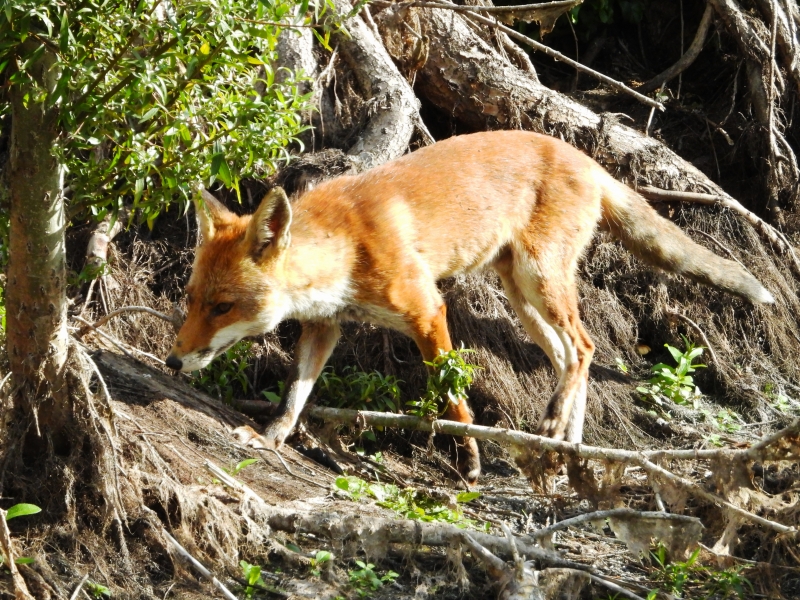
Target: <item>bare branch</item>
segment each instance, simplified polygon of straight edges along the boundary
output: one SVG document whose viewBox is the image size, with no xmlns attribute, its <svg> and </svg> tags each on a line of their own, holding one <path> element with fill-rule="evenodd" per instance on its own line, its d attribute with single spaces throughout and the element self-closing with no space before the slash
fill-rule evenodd
<svg viewBox="0 0 800 600">
<path fill-rule="evenodd" d="M 697 31 L 690 47 L 680 58 L 677 62 L 670 67 L 647 82 L 637 88 L 637 91 L 644 94 L 655 90 L 687 69 L 696 59 L 703 47 L 712 21 L 713 11 L 712 5 L 708 3 L 700 21 Z"/>
</svg>

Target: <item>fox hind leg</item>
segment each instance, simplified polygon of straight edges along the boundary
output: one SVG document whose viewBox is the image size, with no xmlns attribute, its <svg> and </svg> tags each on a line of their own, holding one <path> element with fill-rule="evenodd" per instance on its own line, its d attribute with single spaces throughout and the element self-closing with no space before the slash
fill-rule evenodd
<svg viewBox="0 0 800 600">
<path fill-rule="evenodd" d="M 566 265 L 537 259 L 527 251 L 499 260 L 495 266 L 503 282 L 508 299 L 529 335 L 547 354 L 560 379 L 537 428 L 537 433 L 556 439 L 566 439 L 576 443 L 581 441 L 585 413 L 588 369 L 595 347 L 580 321 L 572 260 Z M 556 276 L 545 276 L 546 272 Z"/>
</svg>

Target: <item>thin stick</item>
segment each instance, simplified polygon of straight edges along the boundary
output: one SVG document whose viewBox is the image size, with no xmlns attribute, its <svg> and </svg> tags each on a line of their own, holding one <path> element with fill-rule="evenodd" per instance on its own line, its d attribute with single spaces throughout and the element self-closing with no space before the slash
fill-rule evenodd
<svg viewBox="0 0 800 600">
<path fill-rule="evenodd" d="M 301 475 L 295 474 L 289 467 L 280 454 L 276 449 L 271 448 L 267 450 L 270 450 L 276 456 L 283 466 L 287 473 L 293 477 L 297 478 L 311 484 L 325 489 L 329 489 L 329 486 L 312 480 L 305 477 Z"/>
<path fill-rule="evenodd" d="M 89 573 L 86 573 L 80 581 L 71 595 L 69 600 L 76 600 L 80 592 L 84 585 L 89 579 Z"/>
<path fill-rule="evenodd" d="M 0 509 L 0 541 L 6 560 L 6 564 L 11 574 L 16 600 L 35 600 L 27 588 L 25 581 L 22 577 L 17 567 L 13 550 L 10 531 L 7 524 L 5 510 Z"/>
<path fill-rule="evenodd" d="M 173 546 L 180 556 L 192 565 L 201 575 L 207 579 L 229 600 L 238 600 L 236 596 L 230 592 L 226 586 L 222 583 L 204 566 L 196 559 L 182 546 L 165 529 L 161 531 L 165 537 Z"/>
<path fill-rule="evenodd" d="M 74 316 L 73 318 L 89 327 L 96 333 L 114 345 L 128 357 L 135 360 L 135 359 L 125 346 L 119 340 L 99 329 L 94 327 L 92 324 L 78 316 Z M 132 346 L 128 346 L 129 349 L 161 364 L 165 366 L 165 362 L 159 358 L 153 355 Z"/>
<path fill-rule="evenodd" d="M 462 5 L 453 5 L 451 10 L 458 12 L 499 13 L 535 11 L 540 9 L 571 8 L 580 2 L 573 0 L 562 0 L 553 2 L 530 4 L 503 6 L 484 6 Z M 420 7 L 423 8 L 435 8 L 432 2 L 422 1 L 413 1 L 411 2 L 401 2 L 396 4 L 400 8 Z"/>
<path fill-rule="evenodd" d="M 419 1 L 395 4 L 384 0 L 376 0 L 372 3 L 381 6 L 391 6 L 398 10 L 407 7 L 415 7 L 450 10 L 458 12 L 469 12 L 471 19 L 498 29 L 511 37 L 520 41 L 558 61 L 564 62 L 575 69 L 588 74 L 605 83 L 617 90 L 632 96 L 646 105 L 657 108 L 662 111 L 666 109 L 663 104 L 636 91 L 622 83 L 583 65 L 543 44 L 508 27 L 492 19 L 482 16 L 477 12 L 486 12 L 486 8 L 502 8 L 496 7 L 460 6 L 452 4 L 437 2 Z M 513 7 L 501 7 L 506 10 Z"/>
<path fill-rule="evenodd" d="M 150 314 L 160 318 L 174 325 L 174 320 L 172 316 L 160 312 L 145 306 L 127 306 L 116 309 L 91 324 L 92 329 L 102 326 L 114 317 L 127 312 L 140 312 Z"/>
<path fill-rule="evenodd" d="M 4 387 L 5 385 L 12 375 L 12 372 L 7 373 L 0 382 L 0 392 Z"/>
<path fill-rule="evenodd" d="M 653 91 L 666 83 L 686 70 L 696 59 L 703 48 L 712 21 L 713 13 L 713 8 L 711 3 L 707 3 L 705 10 L 701 18 L 696 34 L 688 50 L 681 56 L 677 62 L 642 85 L 636 88 L 639 93 L 648 93 Z"/>
<path fill-rule="evenodd" d="M 698 496 L 716 504 L 720 505 L 741 516 L 774 531 L 781 533 L 794 535 L 797 534 L 797 528 L 784 525 L 764 518 L 749 512 L 727 501 L 715 494 L 708 492 L 702 487 L 695 483 L 676 475 L 657 465 L 643 458 L 639 463 L 650 475 L 657 475 L 666 479 L 676 485 L 692 492 Z"/>
</svg>

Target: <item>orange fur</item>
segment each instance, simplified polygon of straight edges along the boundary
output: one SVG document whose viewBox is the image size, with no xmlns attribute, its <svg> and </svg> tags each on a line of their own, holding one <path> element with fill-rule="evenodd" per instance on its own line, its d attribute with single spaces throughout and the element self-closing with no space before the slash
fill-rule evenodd
<svg viewBox="0 0 800 600">
<path fill-rule="evenodd" d="M 533 133 L 506 131 L 459 136 L 420 150 L 358 176 L 339 177 L 322 184 L 290 204 L 281 189 L 271 191 L 254 216 L 235 217 L 208 194 L 204 207 L 197 207 L 202 236 L 189 285 L 189 312 L 167 363 L 174 368 L 197 369 L 243 336 L 264 333 L 285 318 L 301 319 L 303 330 L 279 415 L 261 436 L 249 437 L 251 445 L 279 446 L 293 427 L 303 405 L 338 338 L 341 320 L 363 320 L 400 330 L 415 339 L 425 361 L 451 346 L 443 301 L 435 283 L 442 278 L 491 266 L 499 273 L 507 295 L 528 334 L 548 355 L 560 379 L 537 430 L 540 434 L 581 442 L 588 372 L 594 346 L 579 318 L 575 277 L 576 264 L 598 225 L 614 233 L 633 253 L 661 267 L 722 288 L 755 301 L 771 302 L 772 296 L 738 264 L 720 258 L 691 241 L 675 225 L 657 215 L 639 195 L 614 180 L 596 162 L 562 141 Z M 459 467 L 466 480 L 473 483 L 481 470 L 475 440 L 461 440 Z M 465 403 L 449 408 L 447 416 L 464 423 L 473 419 Z"/>
</svg>

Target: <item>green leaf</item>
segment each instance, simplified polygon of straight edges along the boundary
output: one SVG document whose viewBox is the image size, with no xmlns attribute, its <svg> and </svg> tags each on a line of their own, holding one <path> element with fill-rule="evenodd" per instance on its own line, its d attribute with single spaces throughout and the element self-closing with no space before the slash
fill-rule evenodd
<svg viewBox="0 0 800 600">
<path fill-rule="evenodd" d="M 212 157 L 210 169 L 210 173 L 212 177 L 216 177 L 225 158 L 224 153 L 215 153 Z"/>
<path fill-rule="evenodd" d="M 218 172 L 217 174 L 220 179 L 228 188 L 232 187 L 232 178 L 230 169 L 228 165 L 227 161 L 223 160 L 219 166 Z"/>
<path fill-rule="evenodd" d="M 61 18 L 59 38 L 59 48 L 62 53 L 66 53 L 69 48 L 69 21 L 68 12 L 65 10 Z"/>
<path fill-rule="evenodd" d="M 462 492 L 457 494 L 456 499 L 457 503 L 467 503 L 471 501 L 480 497 L 482 493 L 478 492 Z"/>
<path fill-rule="evenodd" d="M 253 464 L 257 463 L 260 459 L 253 458 L 249 458 L 240 462 L 236 465 L 235 470 L 237 473 L 243 469 Z"/>
<path fill-rule="evenodd" d="M 159 108 L 159 107 L 156 106 L 147 111 L 140 119 L 138 124 L 141 124 L 149 120 L 158 112 Z"/>
<path fill-rule="evenodd" d="M 40 513 L 42 508 L 32 504 L 21 503 L 10 507 L 6 513 L 6 519 L 7 521 L 20 516 L 25 516 Z"/>
<path fill-rule="evenodd" d="M 31 564 L 35 562 L 35 559 L 31 557 L 17 557 L 14 562 L 17 564 Z"/>
</svg>

